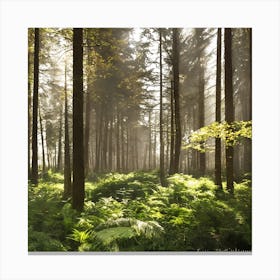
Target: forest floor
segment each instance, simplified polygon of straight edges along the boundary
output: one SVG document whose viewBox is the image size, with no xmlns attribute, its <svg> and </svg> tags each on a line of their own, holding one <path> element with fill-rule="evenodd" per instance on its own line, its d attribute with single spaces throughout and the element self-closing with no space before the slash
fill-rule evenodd
<svg viewBox="0 0 280 280">
<path fill-rule="evenodd" d="M 101 175 L 85 182 L 86 199 L 83 212 L 79 213 L 72 209 L 70 200 L 63 200 L 63 174 L 48 172 L 36 187 L 29 186 L 28 241 L 28 251 L 190 251 L 228 251 L 251 250 L 251 182 L 247 179 L 235 185 L 235 193 L 233 198 L 228 192 L 219 190 L 211 179 L 204 177 L 197 179 L 188 175 L 176 174 L 167 178 L 168 187 L 161 186 L 157 172 L 133 172 L 126 174 L 113 173 Z"/>
</svg>

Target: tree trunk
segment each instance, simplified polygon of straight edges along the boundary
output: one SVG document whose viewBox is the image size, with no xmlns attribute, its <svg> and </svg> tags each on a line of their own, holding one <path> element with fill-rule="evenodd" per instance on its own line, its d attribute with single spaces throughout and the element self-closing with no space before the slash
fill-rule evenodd
<svg viewBox="0 0 280 280">
<path fill-rule="evenodd" d="M 218 28 L 217 39 L 217 53 L 216 80 L 216 109 L 215 113 L 216 117 L 216 122 L 220 123 L 221 121 L 221 28 Z M 221 169 L 221 138 L 216 138 L 215 141 L 215 184 L 221 188 L 222 190 Z"/>
<path fill-rule="evenodd" d="M 204 95 L 205 84 L 204 75 L 204 64 L 202 56 L 203 56 L 203 52 L 202 52 L 200 57 L 199 74 L 199 105 L 198 103 L 199 109 L 199 128 L 201 128 L 205 126 L 205 114 Z M 200 176 L 204 176 L 205 175 L 206 165 L 206 156 L 205 152 L 200 152 L 199 155 L 199 170 Z M 204 143 L 201 143 L 201 145 L 204 149 Z"/>
<path fill-rule="evenodd" d="M 102 151 L 102 166 L 102 171 L 107 171 L 107 156 L 108 140 L 108 120 L 107 111 L 106 109 L 104 124 L 103 128 L 104 132 L 103 144 Z"/>
<path fill-rule="evenodd" d="M 156 162 L 157 164 L 156 157 L 156 131 L 154 131 L 154 135 L 153 148 L 153 169 L 156 169 Z"/>
<path fill-rule="evenodd" d="M 119 130 L 120 123 L 119 118 L 119 114 L 117 111 L 117 115 L 116 130 L 116 158 L 117 168 L 116 166 L 118 173 L 120 170 L 120 139 L 119 134 L 120 134 L 119 132 L 120 128 Z"/>
<path fill-rule="evenodd" d="M 65 198 L 69 197 L 72 193 L 71 180 L 71 167 L 70 156 L 69 137 L 68 116 L 68 105 L 67 84 L 67 67 L 65 63 L 65 86 L 64 90 L 65 96 L 65 104 L 64 120 L 65 124 L 64 129 L 65 129 L 64 136 L 64 195 L 63 193 L 64 198 Z"/>
<path fill-rule="evenodd" d="M 43 131 L 43 127 L 41 113 L 40 106 L 39 108 L 39 117 L 40 127 L 41 137 L 42 153 L 42 173 L 44 174 L 46 170 L 45 157 L 44 141 Z"/>
<path fill-rule="evenodd" d="M 231 28 L 225 28 L 225 120 L 230 126 L 234 120 L 234 116 L 233 93 L 233 83 L 232 78 L 233 74 L 232 69 L 232 33 Z M 227 144 L 226 151 L 226 167 L 227 183 L 227 187 L 228 191 L 232 194 L 234 193 L 234 184 L 233 186 L 234 174 L 233 161 L 234 151 L 233 146 L 228 146 Z"/>
<path fill-rule="evenodd" d="M 31 54 L 29 49 L 28 54 L 28 178 L 30 178 L 31 174 L 31 168 L 30 164 L 31 160 Z"/>
<path fill-rule="evenodd" d="M 128 121 L 126 121 L 126 133 L 127 131 L 126 136 L 127 136 L 126 139 L 126 171 L 128 171 L 129 167 L 129 135 L 130 137 L 129 132 L 129 130 Z"/>
<path fill-rule="evenodd" d="M 99 172 L 100 170 L 101 148 L 102 127 L 102 108 L 99 107 L 101 107 L 99 103 L 96 107 L 96 157 L 95 168 L 96 172 Z"/>
<path fill-rule="evenodd" d="M 63 111 L 61 107 L 60 112 L 60 117 L 59 132 L 58 147 L 57 164 L 57 168 L 56 168 L 59 173 L 62 169 L 62 125 Z"/>
<path fill-rule="evenodd" d="M 111 114 L 110 123 L 109 121 L 110 126 L 109 133 L 109 141 L 108 154 L 109 152 L 108 157 L 108 167 L 110 172 L 112 172 L 113 160 L 113 155 L 112 157 L 113 151 L 113 119 Z"/>
<path fill-rule="evenodd" d="M 134 131 L 134 156 L 135 168 L 137 171 L 139 167 L 138 154 L 138 140 L 137 129 L 135 126 Z"/>
<path fill-rule="evenodd" d="M 172 46 L 173 52 L 173 68 L 174 90 L 174 94 L 175 124 L 175 137 L 174 158 L 174 173 L 178 173 L 179 169 L 179 163 L 181 147 L 181 133 L 180 112 L 180 105 L 179 84 L 179 37 L 178 30 L 177 28 L 173 28 L 173 48 Z"/>
<path fill-rule="evenodd" d="M 124 134 L 124 127 L 123 122 L 122 120 L 120 126 L 121 124 L 121 167 L 123 172 L 125 169 L 125 150 L 124 143 L 125 145 L 124 141 L 125 143 Z"/>
<path fill-rule="evenodd" d="M 79 211 L 83 210 L 84 199 L 85 195 L 84 180 L 84 151 L 83 147 L 84 143 L 83 134 L 83 28 L 74 28 L 73 33 L 73 187 L 72 204 L 73 208 Z"/>
<path fill-rule="evenodd" d="M 249 88 L 250 86 L 249 93 L 249 119 L 252 120 L 252 28 L 250 28 L 249 31 L 249 61 L 250 77 Z"/>
<path fill-rule="evenodd" d="M 90 124 L 91 104 L 91 90 L 90 73 L 87 73 L 87 89 L 85 109 L 85 130 L 84 135 L 85 139 L 84 144 L 84 156 L 85 172 L 85 176 L 87 176 L 89 171 L 89 142 L 90 128 Z M 87 65 L 90 67 L 92 63 L 90 55 L 90 50 L 89 48 L 90 44 L 89 34 L 87 31 L 87 47 L 88 45 L 87 52 Z"/>
<path fill-rule="evenodd" d="M 37 136 L 38 114 L 38 97 L 39 75 L 39 40 L 40 42 L 39 35 L 39 28 L 35 28 L 34 50 L 34 79 L 33 84 L 33 110 L 32 117 L 33 115 L 32 124 L 32 171 L 31 182 L 34 186 L 38 185 L 38 141 Z"/>
<path fill-rule="evenodd" d="M 174 125 L 174 98 L 173 87 L 173 83 L 171 79 L 171 91 L 170 98 L 171 116 L 170 123 L 171 121 L 170 132 L 170 162 L 169 173 L 170 175 L 174 174 L 174 145 L 175 140 Z"/>
<path fill-rule="evenodd" d="M 146 172 L 147 168 L 147 163 L 146 165 L 147 157 L 148 146 L 149 145 L 145 144 L 144 149 L 143 164 L 143 170 L 145 170 Z"/>
<path fill-rule="evenodd" d="M 149 150 L 148 165 L 149 170 L 153 169 L 152 168 L 152 137 L 151 133 L 152 135 L 151 122 L 151 109 L 149 109 Z"/>
<path fill-rule="evenodd" d="M 249 105 L 249 118 L 245 120 L 252 120 L 252 30 L 250 27 L 249 32 L 249 69 L 250 73 L 249 80 L 250 78 L 249 87 L 249 99 L 248 97 Z M 245 158 L 244 163 L 244 172 L 247 173 L 251 173 L 252 165 L 252 140 L 250 139 L 245 139 L 244 144 L 244 154 Z"/>
<path fill-rule="evenodd" d="M 165 184 L 165 179 L 164 160 L 164 151 L 163 132 L 163 95 L 162 76 L 162 36 L 161 29 L 159 29 L 159 42 L 160 62 L 160 121 L 159 119 L 160 125 L 160 177 L 161 185 L 164 186 Z"/>
</svg>

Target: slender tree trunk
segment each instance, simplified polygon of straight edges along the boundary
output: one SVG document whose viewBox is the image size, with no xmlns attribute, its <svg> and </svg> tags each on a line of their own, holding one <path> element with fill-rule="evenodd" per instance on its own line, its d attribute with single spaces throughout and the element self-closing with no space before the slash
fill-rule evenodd
<svg viewBox="0 0 280 280">
<path fill-rule="evenodd" d="M 117 115 L 116 132 L 116 154 L 117 170 L 119 173 L 120 169 L 120 141 L 119 137 L 120 135 L 119 130 L 120 130 L 119 128 L 120 124 L 119 117 L 120 119 L 119 114 L 117 111 Z"/>
<path fill-rule="evenodd" d="M 170 123 L 171 121 L 170 132 L 170 162 L 169 173 L 170 175 L 174 174 L 174 151 L 175 141 L 174 124 L 174 100 L 173 83 L 171 79 L 171 93 L 170 98 L 171 116 Z"/>
<path fill-rule="evenodd" d="M 28 178 L 32 177 L 31 176 L 31 168 L 30 164 L 31 160 L 31 150 L 30 152 L 31 146 L 31 54 L 29 49 L 28 51 Z"/>
<path fill-rule="evenodd" d="M 37 137 L 38 113 L 38 97 L 39 75 L 39 40 L 40 42 L 39 35 L 39 28 L 35 28 L 34 52 L 34 69 L 33 100 L 33 112 L 32 117 L 33 115 L 32 124 L 32 171 L 31 182 L 34 186 L 38 185 L 38 141 Z"/>
<path fill-rule="evenodd" d="M 161 29 L 159 29 L 159 42 L 160 62 L 160 177 L 161 185 L 164 186 L 166 185 L 165 182 L 164 155 L 164 150 L 163 131 L 163 95 L 162 76 L 162 36 Z"/>
<path fill-rule="evenodd" d="M 126 137 L 127 135 L 126 140 L 126 171 L 130 170 L 129 169 L 129 131 L 128 120 L 126 123 L 126 133 L 127 131 Z"/>
<path fill-rule="evenodd" d="M 128 134 L 130 135 L 129 142 L 129 169 L 134 171 L 135 169 L 135 163 L 134 159 L 135 155 L 134 142 L 133 125 L 133 123 L 131 123 L 131 126 L 129 128 L 130 133 Z"/>
<path fill-rule="evenodd" d="M 134 158 L 135 164 L 135 168 L 137 171 L 139 167 L 138 154 L 138 141 L 137 128 L 134 128 Z"/>
<path fill-rule="evenodd" d="M 85 176 L 87 176 L 89 171 L 89 144 L 90 126 L 91 104 L 91 80 L 90 73 L 88 73 L 87 78 L 87 89 L 85 109 L 85 130 L 84 135 L 85 139 L 84 148 L 84 156 L 85 172 Z M 90 55 L 90 48 L 89 50 L 90 43 L 89 34 L 87 31 L 87 47 L 88 45 L 87 52 L 87 66 L 91 66 L 92 63 Z"/>
<path fill-rule="evenodd" d="M 250 86 L 249 93 L 249 119 L 252 120 L 252 28 L 250 28 L 249 31 L 249 62 L 250 75 L 250 79 L 249 88 Z"/>
<path fill-rule="evenodd" d="M 199 74 L 199 120 L 199 128 L 204 127 L 205 123 L 205 114 L 204 95 L 205 86 L 204 75 L 204 64 L 202 56 L 203 56 L 203 52 L 202 52 L 200 57 Z M 206 156 L 205 152 L 200 152 L 199 155 L 199 171 L 201 176 L 205 175 L 206 167 Z M 204 143 L 201 143 L 201 146 L 204 147 Z"/>
<path fill-rule="evenodd" d="M 168 166 L 167 168 L 169 161 L 169 155 L 170 143 L 169 138 L 170 140 L 169 127 L 169 114 L 166 114 L 165 122 L 166 124 L 166 134 L 165 132 L 166 137 L 166 141 L 165 144 L 166 142 L 165 157 L 165 172 L 168 172 Z"/>
<path fill-rule="evenodd" d="M 149 156 L 148 161 L 149 159 L 148 164 L 149 170 L 153 169 L 152 168 L 152 137 L 151 133 L 152 135 L 151 122 L 151 108 L 149 111 Z"/>
<path fill-rule="evenodd" d="M 122 120 L 120 124 L 121 128 L 121 167 L 123 172 L 125 169 L 125 150 L 124 143 L 125 145 L 124 141 L 125 143 L 124 134 L 124 129 L 123 122 Z"/>
<path fill-rule="evenodd" d="M 84 179 L 84 153 L 83 124 L 83 28 L 74 28 L 73 33 L 73 189 L 72 202 L 73 208 L 81 212 L 83 208 L 85 194 Z"/>
<path fill-rule="evenodd" d="M 95 168 L 96 172 L 100 171 L 100 167 L 101 151 L 100 153 L 101 148 L 102 130 L 102 109 L 100 105 L 97 105 L 96 110 L 96 159 Z"/>
<path fill-rule="evenodd" d="M 234 120 L 234 115 L 233 94 L 233 83 L 232 78 L 233 74 L 232 67 L 232 33 L 231 28 L 225 28 L 225 120 L 228 124 L 232 124 Z M 234 151 L 233 146 L 226 146 L 226 166 L 227 184 L 227 188 L 230 193 L 234 194 L 234 187 L 233 183 L 234 177 L 234 168 L 233 163 Z"/>
<path fill-rule="evenodd" d="M 249 86 L 249 96 L 248 101 L 249 113 L 249 118 L 245 120 L 252 120 L 252 30 L 250 27 L 249 32 L 249 72 L 250 70 L 249 79 L 250 79 Z M 252 140 L 250 139 L 246 139 L 244 145 L 244 154 L 245 158 L 244 163 L 244 172 L 247 173 L 251 173 L 252 165 Z"/>
<path fill-rule="evenodd" d="M 42 173 L 44 174 L 46 170 L 45 157 L 44 141 L 43 131 L 43 127 L 41 113 L 40 106 L 39 108 L 39 117 L 40 127 L 41 137 L 42 153 Z"/>
<path fill-rule="evenodd" d="M 147 163 L 146 165 L 147 159 L 148 146 L 149 145 L 145 144 L 144 149 L 143 164 L 143 170 L 145 170 L 146 172 L 147 168 Z"/>
<path fill-rule="evenodd" d="M 109 141 L 108 154 L 109 152 L 108 157 L 108 167 L 110 172 L 112 171 L 113 155 L 112 157 L 113 151 L 113 119 L 111 114 L 110 123 L 109 121 L 110 126 L 109 131 Z"/>
<path fill-rule="evenodd" d="M 60 172 L 62 169 L 62 127 L 63 111 L 61 107 L 60 112 L 60 118 L 59 131 L 58 148 L 57 162 L 57 166 L 56 170 Z"/>
<path fill-rule="evenodd" d="M 103 148 L 103 154 L 102 152 L 103 156 L 102 159 L 103 165 L 102 163 L 103 167 L 103 170 L 101 171 L 107 171 L 107 155 L 108 139 L 108 117 L 106 112 L 105 115 L 104 128 L 103 126 L 104 133 L 103 146 L 102 150 Z"/>
<path fill-rule="evenodd" d="M 173 52 L 173 68 L 174 90 L 174 94 L 175 124 L 175 137 L 174 158 L 174 173 L 178 173 L 179 169 L 179 163 L 181 147 L 181 133 L 180 112 L 180 105 L 179 84 L 179 37 L 178 30 L 177 28 L 173 28 L 173 48 L 172 46 Z"/>
<path fill-rule="evenodd" d="M 216 122 L 220 123 L 221 121 L 221 28 L 218 28 L 217 37 L 217 53 L 216 80 L 216 113 L 215 111 L 216 118 Z M 221 169 L 221 138 L 215 138 L 215 184 L 221 188 L 222 190 Z"/>
<path fill-rule="evenodd" d="M 153 148 L 153 169 L 156 169 L 156 162 L 157 164 L 156 157 L 156 131 L 154 131 L 154 135 Z"/>
<path fill-rule="evenodd" d="M 64 195 L 63 193 L 64 198 L 70 197 L 72 193 L 71 180 L 71 166 L 70 157 L 69 136 L 68 115 L 68 104 L 67 83 L 67 67 L 65 63 L 65 84 L 64 89 L 65 99 L 64 110 L 65 108 L 64 115 L 64 130 L 65 128 L 64 137 Z"/>
</svg>

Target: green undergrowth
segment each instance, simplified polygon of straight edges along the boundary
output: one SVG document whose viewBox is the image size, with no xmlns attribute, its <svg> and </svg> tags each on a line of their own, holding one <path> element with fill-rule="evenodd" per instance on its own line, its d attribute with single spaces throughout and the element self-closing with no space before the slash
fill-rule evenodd
<svg viewBox="0 0 280 280">
<path fill-rule="evenodd" d="M 62 200 L 63 188 L 63 182 L 59 174 L 49 173 L 47 178 L 41 180 L 38 187 L 29 187 L 29 244 L 29 251 L 192 251 L 203 250 L 210 251 L 251 250 L 251 182 L 247 180 L 235 185 L 235 193 L 233 197 L 225 191 L 218 190 L 210 178 L 203 178 L 196 179 L 188 175 L 176 174 L 167 178 L 168 186 L 164 187 L 160 186 L 158 175 L 154 173 L 133 173 L 124 174 L 112 173 L 98 177 L 94 182 L 86 182 L 86 197 L 83 213 L 78 213 L 72 209 L 70 200 Z"/>
</svg>

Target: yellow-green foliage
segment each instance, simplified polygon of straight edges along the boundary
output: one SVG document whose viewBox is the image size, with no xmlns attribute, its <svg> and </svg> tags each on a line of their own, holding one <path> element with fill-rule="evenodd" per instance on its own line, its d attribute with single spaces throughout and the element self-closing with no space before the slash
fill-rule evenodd
<svg viewBox="0 0 280 280">
<path fill-rule="evenodd" d="M 196 131 L 192 133 L 188 139 L 187 144 L 183 147 L 186 149 L 192 148 L 201 152 L 205 152 L 207 150 L 211 150 L 213 147 L 206 141 L 212 138 L 221 138 L 225 142 L 226 146 L 234 146 L 241 142 L 244 138 L 251 139 L 252 137 L 252 121 L 235 121 L 230 124 L 226 122 L 219 123 L 215 122 L 207 126 L 203 127 Z"/>
</svg>

